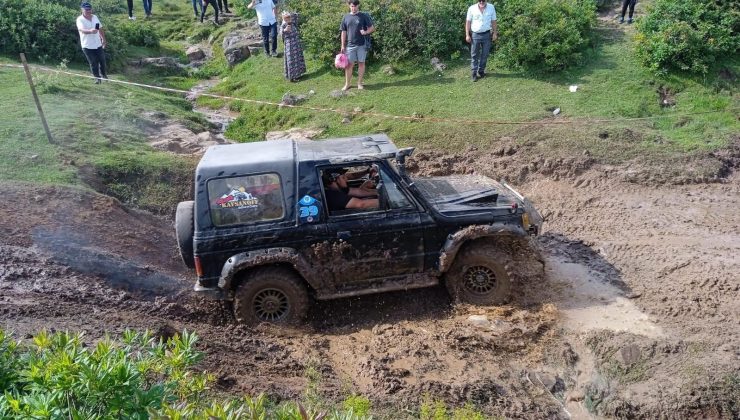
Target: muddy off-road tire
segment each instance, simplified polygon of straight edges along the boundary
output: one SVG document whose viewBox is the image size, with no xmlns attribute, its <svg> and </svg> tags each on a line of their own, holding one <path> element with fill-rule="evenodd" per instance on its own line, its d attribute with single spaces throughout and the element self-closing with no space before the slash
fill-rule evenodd
<svg viewBox="0 0 740 420">
<path fill-rule="evenodd" d="M 300 324 L 306 316 L 308 307 L 308 296 L 306 288 L 300 276 L 289 268 L 276 266 L 258 268 L 248 273 L 241 281 L 235 293 L 234 308 L 235 316 L 238 322 L 249 325 L 255 325 L 261 322 L 290 325 Z"/>
<path fill-rule="evenodd" d="M 475 243 L 466 247 L 459 253 L 445 277 L 445 283 L 453 301 L 481 305 L 498 305 L 508 301 L 511 293 L 511 276 L 512 258 L 493 245 L 486 243 Z"/>
<path fill-rule="evenodd" d="M 186 201 L 178 203 L 175 220 L 176 233 L 179 252 L 184 263 L 189 268 L 194 268 L 195 265 L 193 251 L 194 221 L 194 201 Z"/>
</svg>

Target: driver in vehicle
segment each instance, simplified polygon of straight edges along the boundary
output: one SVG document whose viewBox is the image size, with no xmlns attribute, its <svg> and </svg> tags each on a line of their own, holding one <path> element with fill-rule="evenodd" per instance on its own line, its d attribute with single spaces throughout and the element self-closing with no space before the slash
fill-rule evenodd
<svg viewBox="0 0 740 420">
<path fill-rule="evenodd" d="M 324 185 L 328 207 L 330 211 L 335 211 L 349 209 L 371 209 L 379 207 L 378 194 L 374 183 L 370 180 L 365 181 L 358 187 L 350 187 L 347 181 L 359 179 L 366 175 L 373 176 L 378 173 L 374 168 L 370 167 L 364 171 L 360 171 L 348 173 L 348 170 L 344 168 L 339 168 L 322 171 L 322 181 Z"/>
</svg>

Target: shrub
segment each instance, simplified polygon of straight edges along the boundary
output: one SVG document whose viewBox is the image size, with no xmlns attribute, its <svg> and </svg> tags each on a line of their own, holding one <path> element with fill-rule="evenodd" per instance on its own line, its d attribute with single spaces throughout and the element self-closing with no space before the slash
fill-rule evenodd
<svg viewBox="0 0 740 420">
<path fill-rule="evenodd" d="M 79 35 L 76 29 L 76 19 L 79 14 L 79 2 L 75 1 L 76 6 L 72 9 L 66 5 L 53 3 L 43 0 L 4 0 L 3 11 L 0 15 L 0 53 L 16 56 L 24 51 L 30 59 L 46 62 L 79 61 L 86 61 L 80 47 Z M 109 60 L 113 66 L 119 64 L 125 54 L 125 44 L 113 29 L 107 28 L 106 37 L 108 44 L 106 51 Z"/>
<path fill-rule="evenodd" d="M 121 38 L 131 45 L 146 47 L 159 47 L 159 38 L 153 25 L 145 22 L 134 22 L 128 21 L 115 27 Z"/>
<path fill-rule="evenodd" d="M 659 73 L 677 70 L 703 74 L 707 73 L 711 65 L 723 57 L 736 54 L 740 43 L 740 10 L 731 6 L 732 1 L 720 0 L 713 1 L 693 0 L 656 0 L 645 16 L 637 21 L 637 55 L 645 66 Z"/>
<path fill-rule="evenodd" d="M 55 4 L 51 4 L 42 0 L 4 0 L 3 13 L 0 13 L 0 52 L 13 55 L 17 57 L 19 52 L 25 52 L 29 57 L 43 61 L 59 62 L 63 59 L 71 59 L 81 55 L 78 33 L 75 28 L 75 19 L 78 14 L 74 10 Z"/>
<path fill-rule="evenodd" d="M 186 331 L 166 339 L 153 337 L 150 333 L 124 332 L 120 343 L 107 338 L 90 347 L 86 346 L 80 334 L 41 332 L 32 338 L 32 344 L 22 346 L 0 328 L 0 385 L 4 391 L 0 396 L 0 418 L 37 418 L 112 419 L 124 418 L 185 419 L 255 419 L 276 418 L 291 419 L 320 418 L 326 413 L 325 419 L 359 420 L 368 417 L 353 413 L 352 408 L 345 411 L 333 409 L 320 413 L 292 402 L 285 402 L 278 405 L 270 401 L 263 395 L 223 401 L 214 400 L 208 393 L 215 379 L 212 375 L 193 372 L 192 368 L 204 355 L 195 350 L 196 336 Z"/>
<path fill-rule="evenodd" d="M 584 50 L 591 44 L 592 28 L 596 22 L 595 5 L 594 0 L 565 0 L 561 1 L 545 0 L 504 0 L 497 10 L 500 36 L 498 47 L 499 54 L 504 63 L 512 67 L 556 71 L 582 63 Z"/>
</svg>

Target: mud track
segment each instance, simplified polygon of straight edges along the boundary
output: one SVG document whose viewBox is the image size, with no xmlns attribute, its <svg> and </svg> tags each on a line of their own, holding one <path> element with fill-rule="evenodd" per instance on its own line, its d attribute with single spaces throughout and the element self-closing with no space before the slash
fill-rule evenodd
<svg viewBox="0 0 740 420">
<path fill-rule="evenodd" d="M 488 414 L 528 418 L 655 417 L 739 417 L 740 390 L 740 180 L 731 162 L 716 183 L 670 186 L 634 184 L 625 179 L 623 168 L 600 167 L 586 158 L 554 162 L 509 148 L 488 154 L 475 151 L 463 155 L 419 154 L 412 169 L 420 174 L 477 173 L 511 180 L 547 214 L 546 232 L 536 240 L 545 257 L 546 277 L 541 285 L 521 285 L 512 304 L 493 308 L 453 306 L 443 287 L 318 303 L 312 306 L 309 325 L 298 330 L 237 326 L 227 308 L 191 294 L 192 276 L 178 261 L 172 222 L 124 207 L 114 199 L 86 190 L 0 183 L 0 326 L 25 339 L 40 329 L 83 331 L 89 341 L 130 328 L 150 329 L 165 337 L 186 329 L 197 332 L 207 356 L 200 367 L 218 375 L 217 389 L 234 394 L 264 392 L 277 399 L 301 397 L 307 384 L 306 372 L 309 367 L 321 373 L 320 391 L 329 399 L 339 399 L 353 391 L 369 397 L 380 415 L 395 418 L 405 409 L 414 410 L 425 393 L 454 405 L 471 403 Z"/>
</svg>

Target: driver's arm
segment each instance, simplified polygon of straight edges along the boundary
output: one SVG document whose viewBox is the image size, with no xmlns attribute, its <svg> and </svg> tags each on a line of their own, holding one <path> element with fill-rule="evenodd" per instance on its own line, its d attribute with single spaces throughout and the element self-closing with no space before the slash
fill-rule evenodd
<svg viewBox="0 0 740 420">
<path fill-rule="evenodd" d="M 378 193 L 376 189 L 350 187 L 349 190 L 348 195 L 352 197 L 364 198 L 367 197 L 377 197 Z"/>
<path fill-rule="evenodd" d="M 377 198 L 373 199 L 363 199 L 352 197 L 344 208 L 349 209 L 357 209 L 378 208 L 379 206 L 379 201 Z"/>
</svg>

